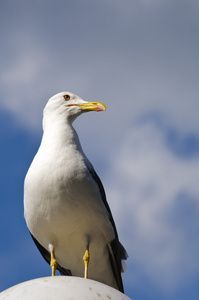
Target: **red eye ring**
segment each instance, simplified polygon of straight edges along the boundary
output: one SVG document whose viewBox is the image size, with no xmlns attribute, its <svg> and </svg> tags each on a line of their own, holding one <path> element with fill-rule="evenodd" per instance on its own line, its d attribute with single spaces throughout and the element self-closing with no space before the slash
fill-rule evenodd
<svg viewBox="0 0 199 300">
<path fill-rule="evenodd" d="M 67 94 L 63 96 L 66 101 L 70 100 L 70 95 Z"/>
</svg>

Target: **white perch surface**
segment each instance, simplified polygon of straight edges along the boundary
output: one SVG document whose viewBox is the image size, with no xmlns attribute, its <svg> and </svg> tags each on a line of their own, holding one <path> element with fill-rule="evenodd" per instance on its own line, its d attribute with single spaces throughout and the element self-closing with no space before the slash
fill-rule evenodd
<svg viewBox="0 0 199 300">
<path fill-rule="evenodd" d="M 62 276 L 56 276 L 54 277 L 48 277 L 40 278 L 21 283 L 10 288 L 0 293 L 0 300 L 18 300 L 16 299 L 25 300 L 62 300 L 114 300 L 132 300 L 122 293 L 115 289 L 111 287 L 96 281 L 77 277 L 71 276 L 72 277 Z"/>
</svg>

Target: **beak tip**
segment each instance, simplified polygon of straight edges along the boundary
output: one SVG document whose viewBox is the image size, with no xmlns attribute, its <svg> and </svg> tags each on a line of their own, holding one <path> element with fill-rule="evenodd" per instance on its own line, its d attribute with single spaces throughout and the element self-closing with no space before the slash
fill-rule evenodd
<svg viewBox="0 0 199 300">
<path fill-rule="evenodd" d="M 99 107 L 97 107 L 93 110 L 97 112 L 99 111 L 103 111 L 104 110 Z"/>
<path fill-rule="evenodd" d="M 106 107 L 103 105 L 104 106 L 100 105 L 98 106 L 96 106 L 94 110 L 98 112 L 99 111 L 106 111 Z"/>
</svg>

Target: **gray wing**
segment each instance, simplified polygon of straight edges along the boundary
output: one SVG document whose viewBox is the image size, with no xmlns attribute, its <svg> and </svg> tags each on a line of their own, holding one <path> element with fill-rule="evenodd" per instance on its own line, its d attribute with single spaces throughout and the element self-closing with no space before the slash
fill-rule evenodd
<svg viewBox="0 0 199 300">
<path fill-rule="evenodd" d="M 104 188 L 100 179 L 94 169 L 90 167 L 88 169 L 92 177 L 96 182 L 99 188 L 102 199 L 103 202 L 109 214 L 109 218 L 114 230 L 115 238 L 112 242 L 107 245 L 108 247 L 109 255 L 113 273 L 119 290 L 122 292 L 124 292 L 122 280 L 121 275 L 122 270 L 123 272 L 122 265 L 122 260 L 126 260 L 128 256 L 126 251 L 125 249 L 119 241 L 118 235 L 113 217 L 110 208 L 106 199 L 106 196 Z"/>
</svg>

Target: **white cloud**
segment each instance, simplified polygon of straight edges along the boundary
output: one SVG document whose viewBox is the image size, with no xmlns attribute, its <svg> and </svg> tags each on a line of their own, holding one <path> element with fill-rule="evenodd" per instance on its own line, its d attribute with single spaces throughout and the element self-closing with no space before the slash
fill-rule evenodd
<svg viewBox="0 0 199 300">
<path fill-rule="evenodd" d="M 199 103 L 197 99 L 198 95 L 198 72 L 196 60 L 198 53 L 198 46 L 195 34 L 198 20 L 197 15 L 193 9 L 195 1 L 193 1 L 189 11 L 185 2 L 179 7 L 175 1 L 164 1 L 166 9 L 153 2 L 153 6 L 159 11 L 148 10 L 145 4 L 134 1 L 116 2 L 111 1 L 105 4 L 107 9 L 103 9 L 103 4 L 99 3 L 91 6 L 91 11 L 84 8 L 84 14 L 73 6 L 61 6 L 56 9 L 61 13 L 54 15 L 52 2 L 47 11 L 42 5 L 39 11 L 34 7 L 29 6 L 19 14 L 20 9 L 17 5 L 18 13 L 9 18 L 14 22 L 9 24 L 9 35 L 7 35 L 6 27 L 3 22 L 2 27 L 5 31 L 4 39 L 2 43 L 5 54 L 3 58 L 0 77 L 2 83 L 1 92 L 1 105 L 15 113 L 20 121 L 38 130 L 41 123 L 41 112 L 48 98 L 57 92 L 67 89 L 85 98 L 91 99 L 99 97 L 106 103 L 110 112 L 109 116 L 116 131 L 125 129 L 131 120 L 150 110 L 164 111 L 175 125 L 196 131 L 198 127 L 198 115 Z M 28 27 L 23 22 L 23 17 L 32 16 L 28 20 Z M 70 11 L 65 22 L 65 7 Z M 190 21 L 183 27 L 185 18 Z M 75 17 L 78 22 L 73 22 Z M 41 14 L 44 8 L 45 14 Z"/>
<path fill-rule="evenodd" d="M 143 278 L 147 278 L 162 288 L 168 291 L 174 290 L 178 288 L 180 284 L 189 284 L 194 279 L 197 274 L 199 266 L 198 259 L 199 243 L 194 232 L 199 229 L 193 217 L 195 212 L 198 220 L 199 212 L 199 188 L 198 184 L 199 172 L 199 158 L 185 160 L 175 155 L 165 146 L 164 133 L 157 126 L 152 123 L 145 123 L 134 127 L 130 131 L 125 134 L 123 141 L 111 155 L 111 165 L 105 181 L 109 202 L 116 218 L 116 223 L 121 231 L 121 239 L 124 243 L 130 255 L 129 262 L 132 267 L 131 273 L 134 273 L 133 264 L 139 265 L 139 276 Z M 190 215 L 182 214 L 182 208 L 184 204 L 183 194 L 188 195 L 186 201 L 190 211 Z M 129 277 L 129 282 L 133 279 Z"/>
</svg>

